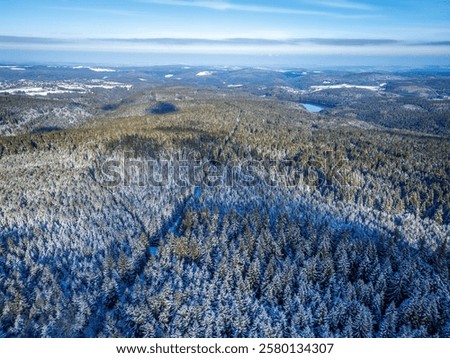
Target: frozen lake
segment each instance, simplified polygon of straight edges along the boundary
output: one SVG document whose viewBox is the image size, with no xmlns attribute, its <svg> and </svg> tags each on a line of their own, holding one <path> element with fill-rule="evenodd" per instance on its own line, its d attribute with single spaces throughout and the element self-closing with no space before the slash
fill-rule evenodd
<svg viewBox="0 0 450 358">
<path fill-rule="evenodd" d="M 309 112 L 315 113 L 319 112 L 325 108 L 316 105 L 305 103 L 301 103 L 301 105 L 305 107 Z"/>
</svg>

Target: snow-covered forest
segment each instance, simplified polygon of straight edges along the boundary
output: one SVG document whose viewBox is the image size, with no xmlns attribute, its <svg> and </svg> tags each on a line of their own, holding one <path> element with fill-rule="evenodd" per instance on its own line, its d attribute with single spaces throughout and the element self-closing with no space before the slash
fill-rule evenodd
<svg viewBox="0 0 450 358">
<path fill-rule="evenodd" d="M 168 107 L 152 98 L 145 114 L 95 121 L 73 128 L 0 137 L 0 335 L 4 337 L 450 337 L 450 252 L 448 241 L 450 233 L 450 139 L 412 131 L 368 126 L 359 120 L 312 114 L 290 102 L 248 95 L 224 95 L 188 88 L 161 89 L 158 97 L 172 101 L 170 114 L 153 109 Z M 276 177 L 278 185 L 270 185 L 261 173 L 252 172 L 252 185 L 208 185 L 208 181 L 183 186 L 171 181 L 160 187 L 150 185 L 147 176 L 136 177 L 137 166 L 126 169 L 116 185 L 105 185 L 104 163 L 119 159 L 128 152 L 137 160 L 214 162 L 240 169 L 239 162 L 271 163 L 279 173 L 298 173 L 291 177 Z"/>
</svg>

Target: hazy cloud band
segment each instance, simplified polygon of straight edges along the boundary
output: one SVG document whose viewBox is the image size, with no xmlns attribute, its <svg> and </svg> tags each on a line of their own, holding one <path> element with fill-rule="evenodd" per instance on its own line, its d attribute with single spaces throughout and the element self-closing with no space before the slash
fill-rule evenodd
<svg viewBox="0 0 450 358">
<path fill-rule="evenodd" d="M 247 38 L 214 39 L 202 38 L 128 38 L 122 39 L 114 38 L 92 39 L 67 39 L 13 36 L 0 36 L 0 49 L 67 51 L 98 51 L 150 53 L 185 53 L 208 54 L 291 54 L 361 54 L 374 55 L 378 54 L 387 55 L 445 54 L 450 55 L 450 41 L 428 42 L 412 42 L 383 38 L 376 39 L 356 38 L 301 38 L 281 39 Z"/>
</svg>

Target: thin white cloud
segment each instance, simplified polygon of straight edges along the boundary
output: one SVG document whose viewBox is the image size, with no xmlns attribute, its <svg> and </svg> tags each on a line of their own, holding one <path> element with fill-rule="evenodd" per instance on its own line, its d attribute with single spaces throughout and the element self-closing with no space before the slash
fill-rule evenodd
<svg viewBox="0 0 450 358">
<path fill-rule="evenodd" d="M 377 7 L 363 3 L 359 2 L 343 0 L 316 0 L 312 1 L 307 1 L 308 3 L 321 6 L 340 9 L 355 10 L 361 10 L 370 11 L 375 10 L 378 8 Z"/>
<path fill-rule="evenodd" d="M 225 39 L 221 41 L 200 39 L 139 39 L 91 39 L 66 41 L 53 39 L 27 38 L 20 39 L 0 36 L 0 50 L 24 50 L 89 52 L 96 53 L 107 52 L 144 54 L 142 53 L 157 54 L 234 55 L 264 55 L 269 53 L 275 55 L 341 55 L 384 56 L 390 57 L 412 55 L 442 56 L 450 53 L 450 45 L 448 41 L 433 43 L 418 42 L 414 43 L 385 39 L 374 40 L 370 39 L 296 39 L 275 41 L 263 39 Z"/>
<path fill-rule="evenodd" d="M 93 8 L 87 7 L 55 6 L 45 7 L 48 9 L 72 12 L 80 12 L 97 14 L 112 15 L 123 17 L 128 16 L 141 16 L 142 14 L 136 11 L 121 10 L 117 9 L 105 8 Z"/>
<path fill-rule="evenodd" d="M 331 11 L 311 10 L 291 8 L 271 6 L 249 5 L 238 4 L 222 0 L 217 1 L 205 0 L 135 0 L 142 3 L 145 3 L 172 6 L 193 7 L 213 10 L 222 11 L 238 11 L 260 13 L 282 14 L 297 15 L 326 16 L 330 17 L 349 18 L 361 18 L 368 16 L 359 14 L 357 15 L 336 13 Z"/>
</svg>

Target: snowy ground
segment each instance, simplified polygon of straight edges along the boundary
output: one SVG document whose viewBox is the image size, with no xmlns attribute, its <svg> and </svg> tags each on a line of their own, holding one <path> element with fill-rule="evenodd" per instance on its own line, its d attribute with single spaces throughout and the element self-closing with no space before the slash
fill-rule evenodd
<svg viewBox="0 0 450 358">
<path fill-rule="evenodd" d="M 377 86 L 367 86 L 359 85 L 345 84 L 329 85 L 311 86 L 310 89 L 313 93 L 314 92 L 331 89 L 347 89 L 349 88 L 362 89 L 374 91 L 378 91 L 383 90 L 387 83 L 383 83 Z"/>
<path fill-rule="evenodd" d="M 71 93 L 86 94 L 97 88 L 107 89 L 124 88 L 128 90 L 132 89 L 132 85 L 112 81 L 98 80 L 92 80 L 85 83 L 70 81 L 60 81 L 52 82 L 38 81 L 20 80 L 15 82 L 0 82 L 0 93 L 13 94 L 18 94 L 32 96 L 44 96 Z"/>
</svg>

